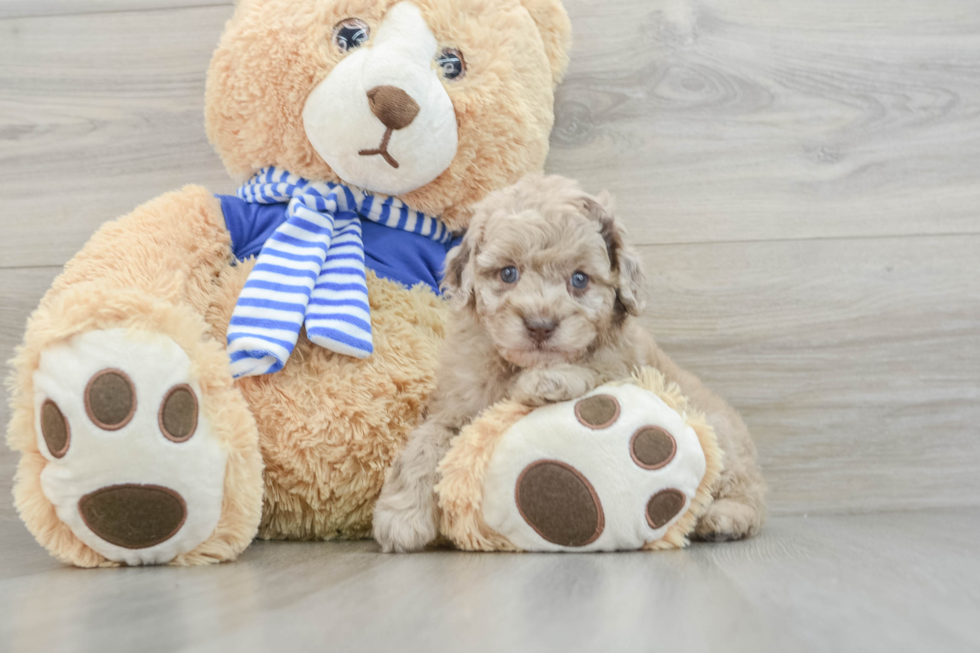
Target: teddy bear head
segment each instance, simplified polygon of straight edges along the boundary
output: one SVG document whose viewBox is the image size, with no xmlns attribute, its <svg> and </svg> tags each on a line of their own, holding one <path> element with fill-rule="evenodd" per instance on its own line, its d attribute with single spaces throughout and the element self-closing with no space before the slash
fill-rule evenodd
<svg viewBox="0 0 980 653">
<path fill-rule="evenodd" d="M 342 182 L 380 194 L 397 196 L 414 208 L 443 218 L 453 229 L 465 226 L 470 206 L 491 192 L 543 167 L 554 117 L 554 91 L 567 65 L 571 27 L 560 0 L 240 0 L 212 60 L 207 83 L 206 116 L 208 133 L 232 176 L 242 179 L 265 167 L 276 166 L 309 179 Z"/>
</svg>

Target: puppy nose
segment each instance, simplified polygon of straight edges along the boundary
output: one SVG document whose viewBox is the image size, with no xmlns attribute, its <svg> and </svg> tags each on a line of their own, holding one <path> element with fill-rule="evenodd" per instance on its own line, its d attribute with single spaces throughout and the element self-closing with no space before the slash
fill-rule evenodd
<svg viewBox="0 0 980 653">
<path fill-rule="evenodd" d="M 549 339 L 554 333 L 558 325 L 556 320 L 549 318 L 525 318 L 524 322 L 527 330 L 532 339 L 540 343 Z"/>
<path fill-rule="evenodd" d="M 392 86 L 378 86 L 367 92 L 370 106 L 373 113 L 387 128 L 394 130 L 403 129 L 411 124 L 420 112 L 420 107 L 406 92 L 399 88 Z"/>
</svg>

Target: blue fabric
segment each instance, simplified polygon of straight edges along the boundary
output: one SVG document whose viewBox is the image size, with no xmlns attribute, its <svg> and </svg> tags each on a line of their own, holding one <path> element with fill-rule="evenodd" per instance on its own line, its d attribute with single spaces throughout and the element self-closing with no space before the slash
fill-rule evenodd
<svg viewBox="0 0 980 653">
<path fill-rule="evenodd" d="M 264 242 L 230 319 L 227 340 L 232 373 L 235 378 L 276 373 L 286 365 L 304 328 L 310 341 L 333 352 L 362 359 L 374 354 L 374 342 L 366 272 L 368 255 L 365 250 L 362 223 L 373 223 L 391 231 L 418 235 L 435 243 L 444 255 L 453 235 L 445 224 L 436 217 L 414 210 L 398 198 L 380 196 L 338 183 L 311 181 L 274 166 L 262 169 L 238 189 L 237 196 L 246 203 L 262 205 L 286 205 L 285 219 Z M 404 262 L 404 256 L 416 249 L 382 235 L 374 258 L 402 278 L 434 273 L 432 281 L 438 281 L 439 270 L 426 270 L 425 257 L 412 261 L 409 267 L 391 265 Z M 267 232 L 262 224 L 245 236 L 245 242 Z M 376 254 L 381 248 L 387 254 L 383 259 Z"/>
<path fill-rule="evenodd" d="M 443 277 L 446 254 L 459 243 L 460 237 L 441 245 L 427 237 L 395 229 L 374 222 L 362 221 L 362 235 L 365 251 L 365 265 L 380 277 L 411 287 L 423 282 L 437 294 L 441 294 L 439 287 Z M 258 255 L 266 241 L 287 220 L 287 205 L 250 203 L 236 196 L 218 195 L 222 208 L 227 228 L 231 236 L 234 257 L 241 261 Z"/>
</svg>

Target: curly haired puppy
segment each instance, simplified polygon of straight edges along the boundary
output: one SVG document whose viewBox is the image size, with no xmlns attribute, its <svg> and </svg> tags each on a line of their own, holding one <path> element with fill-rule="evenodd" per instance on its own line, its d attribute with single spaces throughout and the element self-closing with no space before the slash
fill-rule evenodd
<svg viewBox="0 0 980 653">
<path fill-rule="evenodd" d="M 677 384 L 699 409 L 707 414 L 726 456 L 724 475 L 714 490 L 715 501 L 696 526 L 697 537 L 716 541 L 738 539 L 755 534 L 763 522 L 765 486 L 755 459 L 755 450 L 748 431 L 738 413 L 691 374 L 677 367 L 639 325 L 643 274 L 637 254 L 623 243 L 625 232 L 608 209 L 608 196 L 592 197 L 582 192 L 575 182 L 558 176 L 532 176 L 505 190 L 494 193 L 479 205 L 463 242 L 449 255 L 444 288 L 455 310 L 426 420 L 412 435 L 390 471 L 374 513 L 374 535 L 386 552 L 419 550 L 436 538 L 440 514 L 434 489 L 438 480 L 437 465 L 447 452 L 453 437 L 489 406 L 508 397 L 534 406 L 576 398 L 604 383 L 628 377 L 636 366 L 654 366 Z"/>
</svg>

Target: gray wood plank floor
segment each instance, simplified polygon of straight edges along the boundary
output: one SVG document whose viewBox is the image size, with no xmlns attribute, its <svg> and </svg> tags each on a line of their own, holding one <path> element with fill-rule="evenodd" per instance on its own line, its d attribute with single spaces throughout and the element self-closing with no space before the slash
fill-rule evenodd
<svg viewBox="0 0 980 653">
<path fill-rule="evenodd" d="M 256 545 L 236 564 L 215 569 L 82 572 L 62 568 L 35 545 L 5 500 L 0 507 L 0 650 L 209 650 L 441 648 L 602 650 L 681 645 L 686 650 L 978 650 L 980 498 L 980 154 L 980 15 L 975 0 L 761 2 L 749 0 L 565 0 L 577 30 L 572 69 L 557 98 L 558 118 L 548 170 L 580 178 L 588 189 L 610 189 L 647 263 L 651 286 L 646 323 L 677 361 L 698 373 L 745 414 L 771 484 L 773 519 L 760 540 L 653 556 L 473 556 L 443 552 L 400 558 L 376 555 L 373 545 Z M 232 4 L 229 0 L 0 0 L 0 294 L 0 353 L 8 358 L 42 292 L 98 225 L 165 191 L 191 182 L 229 193 L 234 187 L 204 136 L 202 112 L 206 64 Z M 0 449 L 0 493 L 8 497 L 15 457 Z"/>
<path fill-rule="evenodd" d="M 409 556 L 380 555 L 375 544 L 255 543 L 236 564 L 179 570 L 137 569 L 85 571 L 68 569 L 34 554 L 21 532 L 0 553 L 0 643 L 5 651 L 141 651 L 418 651 L 536 651 L 591 652 L 609 651 L 872 652 L 973 652 L 980 648 L 980 595 L 977 591 L 980 563 L 974 543 L 980 538 L 980 511 L 974 509 L 928 513 L 882 513 L 866 516 L 778 517 L 757 540 L 725 545 L 696 545 L 685 551 L 651 554 L 493 555 L 435 551 Z"/>
<path fill-rule="evenodd" d="M 230 5 L 234 4 L 235 0 L 0 0 L 0 18 L 21 17 L 31 17 L 51 15 L 74 15 L 88 13 L 99 13 L 125 11 L 142 11 L 183 7 Z"/>
</svg>

